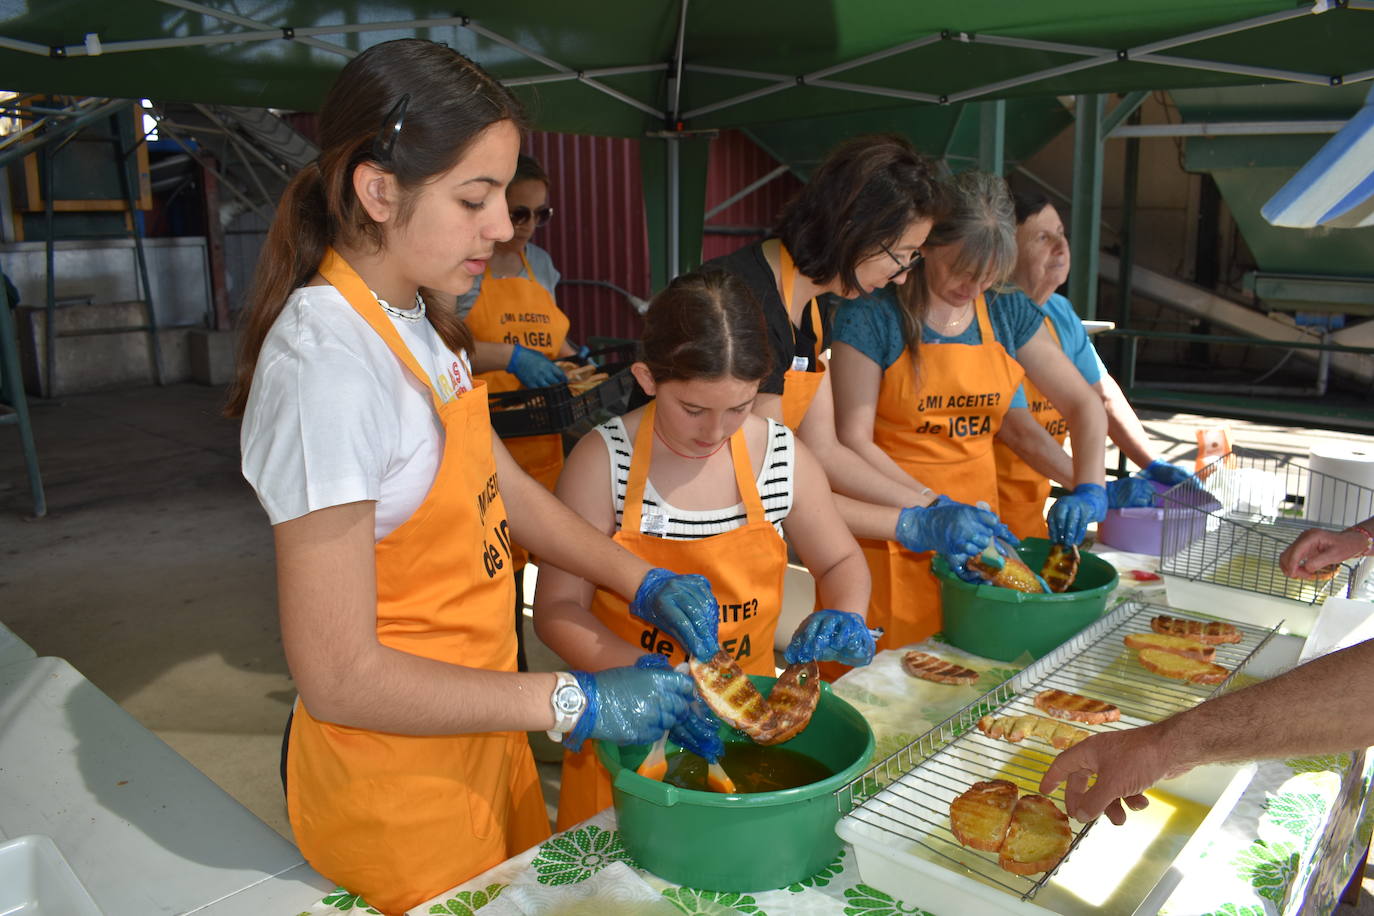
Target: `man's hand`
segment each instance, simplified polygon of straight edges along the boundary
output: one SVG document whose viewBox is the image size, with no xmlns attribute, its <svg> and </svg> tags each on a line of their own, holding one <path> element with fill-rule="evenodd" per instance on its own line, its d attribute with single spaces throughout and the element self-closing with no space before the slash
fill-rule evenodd
<svg viewBox="0 0 1374 916">
<path fill-rule="evenodd" d="M 1173 741 L 1163 723 L 1121 731 L 1098 733 L 1060 754 L 1053 762 L 1040 783 L 1040 791 L 1048 795 L 1061 783 L 1065 783 L 1065 811 L 1080 822 L 1089 822 L 1105 812 L 1109 820 L 1118 826 L 1124 823 L 1126 814 L 1121 804 L 1138 811 L 1147 806 L 1148 801 L 1142 793 L 1161 779 L 1170 778 L 1191 769 L 1191 765 L 1180 765 L 1174 758 Z M 1089 788 L 1089 778 L 1096 775 L 1096 783 Z"/>
<path fill-rule="evenodd" d="M 1280 567 L 1286 576 L 1300 579 L 1329 578 L 1331 574 L 1322 572 L 1323 568 L 1362 555 L 1368 543 L 1368 539 L 1360 530 L 1330 531 L 1323 529 L 1309 529 L 1298 536 L 1279 558 Z"/>
</svg>

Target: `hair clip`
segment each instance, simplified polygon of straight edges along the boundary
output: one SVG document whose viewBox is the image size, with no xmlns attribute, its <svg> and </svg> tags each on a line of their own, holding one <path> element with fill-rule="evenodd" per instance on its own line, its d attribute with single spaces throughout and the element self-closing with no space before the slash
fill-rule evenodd
<svg viewBox="0 0 1374 916">
<path fill-rule="evenodd" d="M 372 155 L 374 160 L 380 163 L 387 163 L 391 161 L 396 142 L 400 134 L 410 99 L 410 95 L 406 92 L 401 97 L 382 122 L 382 127 L 372 146 Z"/>
</svg>

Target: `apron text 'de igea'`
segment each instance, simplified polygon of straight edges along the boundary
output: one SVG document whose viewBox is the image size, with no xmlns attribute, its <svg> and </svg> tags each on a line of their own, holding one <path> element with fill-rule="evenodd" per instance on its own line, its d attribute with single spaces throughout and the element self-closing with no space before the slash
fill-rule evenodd
<svg viewBox="0 0 1374 916">
<path fill-rule="evenodd" d="M 1044 513 L 1051 486 L 1050 480 L 1032 468 L 1011 449 L 999 440 L 994 444 L 998 478 L 999 516 L 1018 538 L 1047 537 L 1048 531 Z M 1029 410 L 1034 419 L 1062 446 L 1068 436 L 1068 422 L 1031 380 L 1027 379 L 1022 383 Z M 1057 346 L 1061 346 L 1060 338 L 1053 322 L 1047 314 L 1043 323 Z"/>
<path fill-rule="evenodd" d="M 547 838 L 549 831 L 536 769 L 523 732 L 422 736 L 389 734 L 320 721 L 298 702 L 291 728 L 287 767 L 287 803 L 296 842 L 313 868 L 387 913 L 400 913 Z M 429 388 L 444 431 L 444 450 L 433 486 L 412 516 L 375 545 L 378 641 L 393 649 L 455 665 L 499 671 L 515 671 L 515 636 L 509 620 L 513 596 L 507 517 L 496 476 L 485 385 L 444 401 L 354 270 L 330 249 L 319 271 L 372 327 L 404 365 Z"/>
<path fill-rule="evenodd" d="M 742 427 L 731 436 L 730 447 L 736 482 L 746 513 L 745 525 L 701 539 L 670 540 L 641 531 L 644 492 L 652 458 L 655 404 L 651 402 L 644 410 L 634 442 L 621 526 L 612 539 L 650 564 L 682 574 L 705 575 L 722 609 L 718 638 L 723 649 L 736 656 L 746 674 L 774 675 L 774 634 L 780 610 L 787 558 L 785 543 L 765 515 Z M 561 831 L 612 804 L 610 780 L 589 742 L 578 754 L 565 752 L 557 824 Z M 592 613 L 619 638 L 645 651 L 663 654 L 673 666 L 688 659 L 685 650 L 659 629 L 629 614 L 627 602 L 613 592 L 597 588 L 591 606 Z"/>
<path fill-rule="evenodd" d="M 971 505 L 984 500 L 997 512 L 997 475 L 992 443 L 1024 372 L 994 337 L 985 299 L 981 294 L 974 305 L 981 343 L 923 343 L 920 348 L 920 375 L 918 381 L 907 349 L 883 373 L 875 412 L 874 442 L 901 467 L 936 493 Z M 930 568 L 932 552 L 911 553 L 895 541 L 859 540 L 872 577 L 872 595 L 867 617 L 869 626 L 886 629 L 878 649 L 898 647 L 923 640 L 938 630 L 942 623 L 939 586 Z"/>
</svg>

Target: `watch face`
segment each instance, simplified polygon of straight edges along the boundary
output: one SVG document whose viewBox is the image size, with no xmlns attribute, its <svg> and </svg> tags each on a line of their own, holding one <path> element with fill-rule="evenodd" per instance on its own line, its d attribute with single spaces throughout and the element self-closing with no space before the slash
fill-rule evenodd
<svg viewBox="0 0 1374 916">
<path fill-rule="evenodd" d="M 554 702 L 559 711 L 565 714 L 571 715 L 582 711 L 586 703 L 585 695 L 577 685 L 571 684 L 564 684 L 557 689 L 554 694 Z"/>
</svg>

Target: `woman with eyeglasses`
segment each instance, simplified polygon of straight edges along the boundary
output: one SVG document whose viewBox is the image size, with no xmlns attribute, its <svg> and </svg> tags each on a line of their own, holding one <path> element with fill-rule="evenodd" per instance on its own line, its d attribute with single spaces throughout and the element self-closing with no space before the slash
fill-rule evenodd
<svg viewBox="0 0 1374 916">
<path fill-rule="evenodd" d="M 1030 378 L 1065 415 L 1073 442 L 1073 493 L 1057 501 L 1050 514 L 1050 533 L 1056 540 L 1078 544 L 1088 523 L 1105 515 L 1104 464 L 1105 418 L 1100 401 L 1044 329 L 1041 314 L 1028 303 L 990 315 L 983 291 L 1005 279 L 1016 262 L 1016 243 L 1011 198 L 1002 177 L 967 171 L 949 182 L 950 207 L 923 241 L 923 258 L 909 284 L 842 304 L 834 317 L 834 365 L 837 424 L 841 440 L 871 463 L 901 470 L 928 483 L 948 499 L 984 505 L 998 513 L 998 482 L 992 442 L 1025 376 Z M 869 625 L 884 627 L 895 645 L 921 641 L 940 629 L 942 621 L 939 586 L 930 569 L 932 553 L 902 551 L 889 542 L 860 540 L 873 580 Z M 950 563 L 956 573 L 976 579 L 962 564 Z M 999 523 L 999 534 L 1011 543 L 1016 539 Z"/>
<path fill-rule="evenodd" d="M 283 648 L 299 692 L 283 749 L 284 789 L 295 841 L 312 867 L 388 915 L 404 912 L 546 838 L 550 830 L 526 731 L 546 729 L 573 750 L 589 737 L 630 745 L 650 741 L 685 718 L 695 694 L 691 679 L 676 672 L 625 667 L 596 672 L 518 673 L 509 612 L 513 598 L 510 543 L 515 536 L 561 567 L 631 598 L 630 610 L 704 656 L 717 652 L 717 605 L 705 580 L 650 567 L 580 518 L 521 470 L 491 430 L 484 383 L 471 377 L 471 339 L 451 305 L 483 273 L 495 247 L 513 235 L 506 200 L 525 124 L 518 104 L 505 88 L 461 54 L 435 42 L 407 39 L 373 45 L 344 66 L 319 111 L 320 155 L 287 186 L 261 255 L 228 415 L 242 417 L 242 468 L 273 524 Z"/>
<path fill-rule="evenodd" d="M 998 291 L 988 304 L 994 316 L 1004 309 L 1022 309 L 1027 300 L 1042 313 L 1045 329 L 1103 401 L 1111 439 L 1142 469 L 1139 476 L 1122 477 L 1107 484 L 1108 508 L 1127 508 L 1153 505 L 1155 496 L 1151 481 L 1170 487 L 1188 479 L 1188 471 L 1155 457 L 1148 435 L 1120 388 L 1100 360 L 1070 302 L 1054 291 L 1067 280 L 1071 252 L 1062 221 L 1054 205 L 1040 191 L 1014 194 L 1017 258 L 1010 289 Z M 1073 461 L 1062 447 L 1068 432 L 1063 416 L 1032 383 L 1026 382 L 1024 402 L 1010 410 L 994 444 L 998 471 L 1000 515 L 1018 537 L 1046 536 L 1045 507 L 1053 479 L 1062 482 L 1073 479 Z"/>
<path fill-rule="evenodd" d="M 567 380 L 566 375 L 552 360 L 578 355 L 567 339 L 570 321 L 556 303 L 555 291 L 560 275 L 547 252 L 530 241 L 536 229 L 546 225 L 554 212 L 549 204 L 549 178 L 536 159 L 522 154 L 518 159 L 515 175 L 506 191 L 506 202 L 514 234 L 509 241 L 498 242 L 483 274 L 475 279 L 472 290 L 458 298 L 458 309 L 475 340 L 474 366 L 491 393 L 556 385 Z M 509 438 L 504 443 L 518 464 L 552 493 L 563 466 L 563 446 L 561 433 Z M 528 555 L 519 543 L 512 546 L 516 588 L 514 618 L 518 649 L 518 670 L 526 670 L 524 632 L 522 622 L 525 599 L 523 581 Z"/>
<path fill-rule="evenodd" d="M 833 150 L 783 211 L 771 237 L 706 264 L 739 275 L 764 308 L 774 368 L 761 385 L 753 410 L 792 427 L 823 466 L 845 523 L 857 537 L 890 541 L 910 551 L 939 550 L 961 567 L 967 556 L 986 547 L 997 529 L 996 517 L 976 507 L 937 499 L 938 486 L 881 457 L 862 454 L 843 443 L 836 434 L 837 414 L 825 358 L 831 297 L 852 299 L 892 285 L 902 285 L 921 258 L 920 247 L 944 206 L 944 194 L 935 177 L 934 164 L 898 135 L 869 135 L 850 139 Z M 902 645 L 890 631 L 879 643 L 880 649 Z M 841 673 L 832 666 L 826 676 Z"/>
</svg>

